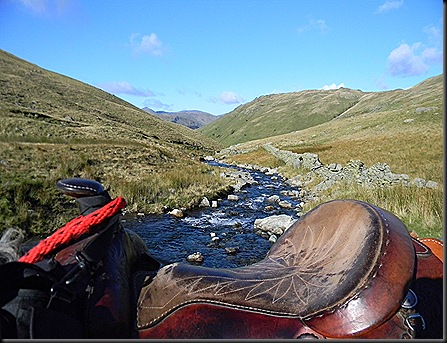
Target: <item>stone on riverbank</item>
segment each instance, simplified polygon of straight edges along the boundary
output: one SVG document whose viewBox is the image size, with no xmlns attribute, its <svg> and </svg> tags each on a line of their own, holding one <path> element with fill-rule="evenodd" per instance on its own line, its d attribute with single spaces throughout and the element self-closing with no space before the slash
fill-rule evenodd
<svg viewBox="0 0 447 343">
<path fill-rule="evenodd" d="M 178 218 L 182 218 L 184 215 L 182 210 L 180 209 L 173 209 L 173 210 L 169 212 L 167 212 L 171 215 Z"/>
<path fill-rule="evenodd" d="M 226 247 L 225 250 L 228 255 L 233 255 L 237 253 L 239 249 L 238 247 Z"/>
<path fill-rule="evenodd" d="M 280 197 L 277 195 L 273 195 L 271 196 L 267 198 L 266 197 L 266 202 L 274 204 L 279 202 L 280 201 Z"/>
<path fill-rule="evenodd" d="M 202 207 L 209 207 L 210 205 L 210 203 L 207 197 L 204 197 L 200 203 L 199 206 Z"/>
</svg>

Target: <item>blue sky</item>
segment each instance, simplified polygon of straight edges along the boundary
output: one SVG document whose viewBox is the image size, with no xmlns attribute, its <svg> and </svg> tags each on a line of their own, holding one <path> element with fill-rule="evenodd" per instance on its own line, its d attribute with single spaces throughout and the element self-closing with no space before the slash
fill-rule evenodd
<svg viewBox="0 0 447 343">
<path fill-rule="evenodd" d="M 427 78 L 443 73 L 443 0 L 182 0 L 132 0 L 128 1 L 78 0 L 0 0 L 0 48 L 48 70 L 54 71 L 106 90 L 141 108 L 146 106 L 155 110 L 178 111 L 187 109 L 202 110 L 216 115 L 230 112 L 239 105 L 266 94 L 344 87 L 366 91 L 379 91 L 410 87 Z"/>
</svg>

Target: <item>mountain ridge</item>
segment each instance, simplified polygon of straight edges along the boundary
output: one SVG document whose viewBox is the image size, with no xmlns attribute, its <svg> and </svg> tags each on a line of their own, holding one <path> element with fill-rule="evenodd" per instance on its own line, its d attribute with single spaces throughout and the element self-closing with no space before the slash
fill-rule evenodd
<svg viewBox="0 0 447 343">
<path fill-rule="evenodd" d="M 285 93 L 264 95 L 256 98 L 250 102 L 242 105 L 215 121 L 198 129 L 202 133 L 226 146 L 228 146 L 302 130 L 339 118 L 366 113 L 373 113 L 391 110 L 413 110 L 415 106 L 424 107 L 431 107 L 430 103 L 438 103 L 443 93 L 443 76 L 439 75 L 427 79 L 408 89 L 400 89 L 381 92 L 366 92 L 345 88 L 340 88 L 336 90 L 306 90 L 298 92 Z"/>
<path fill-rule="evenodd" d="M 143 110 L 164 120 L 170 122 L 182 125 L 188 127 L 192 129 L 197 129 L 201 127 L 211 123 L 220 117 L 203 111 L 197 110 L 185 110 L 173 112 L 163 111 L 155 111 L 145 106 L 142 110 Z"/>
</svg>

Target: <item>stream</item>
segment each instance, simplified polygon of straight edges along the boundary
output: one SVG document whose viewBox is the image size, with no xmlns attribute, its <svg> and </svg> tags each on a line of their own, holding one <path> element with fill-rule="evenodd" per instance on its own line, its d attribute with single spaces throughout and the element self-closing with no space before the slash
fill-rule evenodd
<svg viewBox="0 0 447 343">
<path fill-rule="evenodd" d="M 256 262 L 264 258 L 272 244 L 267 238 L 262 237 L 255 232 L 254 225 L 255 219 L 281 214 L 286 214 L 298 220 L 294 207 L 302 201 L 295 196 L 283 195 L 298 190 L 283 182 L 279 175 L 266 175 L 260 171 L 227 165 L 212 161 L 207 163 L 249 172 L 258 184 L 249 185 L 234 194 L 238 196 L 238 201 L 223 199 L 218 199 L 218 208 L 208 207 L 202 207 L 184 212 L 184 217 L 178 218 L 169 214 L 149 215 L 124 222 L 125 227 L 134 231 L 145 241 L 151 255 L 158 259 L 170 262 L 187 262 L 187 256 L 199 251 L 205 259 L 200 265 L 207 267 L 222 268 L 231 268 L 245 266 Z M 281 208 L 277 203 L 271 204 L 265 200 L 272 195 L 276 195 L 292 204 L 292 209 Z M 265 206 L 273 206 L 266 212 Z"/>
</svg>

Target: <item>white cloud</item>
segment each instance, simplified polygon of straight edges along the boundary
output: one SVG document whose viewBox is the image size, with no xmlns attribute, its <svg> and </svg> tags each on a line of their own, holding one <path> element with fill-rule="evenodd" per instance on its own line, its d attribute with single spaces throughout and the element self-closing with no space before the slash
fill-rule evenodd
<svg viewBox="0 0 447 343">
<path fill-rule="evenodd" d="M 428 64 L 438 64 L 442 63 L 443 59 L 443 52 L 440 50 L 436 48 L 426 48 L 421 54 L 421 58 Z"/>
<path fill-rule="evenodd" d="M 419 56 L 418 51 L 421 47 L 421 43 L 416 43 L 411 46 L 405 43 L 403 43 L 389 54 L 387 67 L 388 73 L 392 76 L 411 76 L 424 74 L 429 68 L 428 62 L 434 58 L 435 52 L 430 49 L 425 49 Z"/>
<path fill-rule="evenodd" d="M 165 53 L 165 47 L 161 40 L 160 40 L 155 32 L 150 34 L 141 36 L 140 34 L 132 34 L 130 39 L 131 46 L 135 54 L 141 54 L 141 53 L 159 57 Z"/>
<path fill-rule="evenodd" d="M 139 89 L 135 87 L 129 83 L 124 81 L 112 81 L 110 82 L 106 82 L 97 84 L 98 87 L 110 93 L 117 94 L 124 94 L 143 97 L 151 97 L 156 95 L 150 90 Z"/>
<path fill-rule="evenodd" d="M 344 83 L 341 83 L 337 85 L 334 83 L 330 84 L 332 85 L 326 85 L 321 88 L 323 90 L 333 90 L 338 89 L 344 87 L 345 87 Z"/>
<path fill-rule="evenodd" d="M 225 91 L 221 93 L 219 97 L 220 102 L 227 104 L 238 104 L 244 102 L 244 99 L 239 95 L 233 92 L 229 91 Z"/>
<path fill-rule="evenodd" d="M 387 70 L 389 75 L 394 76 L 410 76 L 421 75 L 428 71 L 432 65 L 439 65 L 443 63 L 442 36 L 442 30 L 432 24 L 423 28 L 424 33 L 427 35 L 427 45 L 421 42 L 417 42 L 411 45 L 404 43 L 392 50 L 387 59 Z"/>
<path fill-rule="evenodd" d="M 402 0 L 388 0 L 380 6 L 379 7 L 377 11 L 378 13 L 382 13 L 390 11 L 390 10 L 394 10 L 399 8 L 403 5 L 404 1 Z"/>
</svg>

